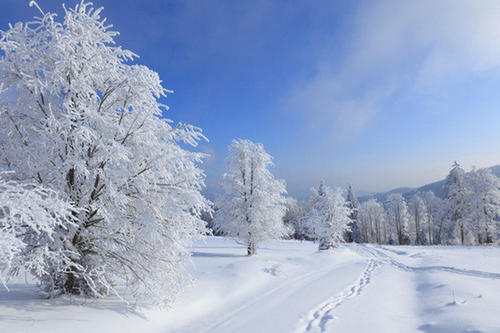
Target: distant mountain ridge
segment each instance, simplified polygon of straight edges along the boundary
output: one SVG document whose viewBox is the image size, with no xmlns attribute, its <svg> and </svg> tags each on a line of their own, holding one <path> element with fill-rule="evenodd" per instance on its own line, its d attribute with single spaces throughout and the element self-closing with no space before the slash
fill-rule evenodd
<svg viewBox="0 0 500 333">
<path fill-rule="evenodd" d="M 377 193 L 370 195 L 361 196 L 357 199 L 362 203 L 371 199 L 375 199 L 379 202 L 384 202 L 389 195 L 399 193 L 403 195 L 407 199 L 408 199 L 418 192 L 425 192 L 429 191 L 433 192 L 436 196 L 440 198 L 444 198 L 444 187 L 445 179 L 438 181 L 416 188 L 403 187 L 394 189 L 389 191 Z M 493 174 L 500 178 L 500 165 L 496 165 L 489 168 Z"/>
</svg>

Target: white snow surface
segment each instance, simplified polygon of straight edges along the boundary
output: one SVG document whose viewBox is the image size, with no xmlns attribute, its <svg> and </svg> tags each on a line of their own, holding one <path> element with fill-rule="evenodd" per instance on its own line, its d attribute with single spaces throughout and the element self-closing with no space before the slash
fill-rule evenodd
<svg viewBox="0 0 500 333">
<path fill-rule="evenodd" d="M 459 247 L 455 246 L 389 246 L 348 244 L 327 252 L 318 252 L 316 244 L 303 241 L 274 241 L 263 244 L 254 257 L 246 257 L 246 247 L 226 238 L 209 237 L 193 246 L 191 272 L 193 280 L 179 295 L 169 309 L 135 309 L 114 298 L 95 300 L 68 296 L 47 300 L 38 297 L 36 286 L 23 277 L 8 284 L 10 291 L 0 290 L 0 332 L 273 332 L 483 332 L 500 332 L 500 248 L 496 246 Z"/>
</svg>

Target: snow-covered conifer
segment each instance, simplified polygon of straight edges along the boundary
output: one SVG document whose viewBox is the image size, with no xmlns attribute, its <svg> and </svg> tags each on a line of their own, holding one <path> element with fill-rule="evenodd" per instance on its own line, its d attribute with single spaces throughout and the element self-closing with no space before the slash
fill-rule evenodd
<svg viewBox="0 0 500 333">
<path fill-rule="evenodd" d="M 256 253 L 257 247 L 260 242 L 272 239 L 278 239 L 289 233 L 282 220 L 286 210 L 286 198 L 283 196 L 286 192 L 284 181 L 275 179 L 269 169 L 273 165 L 272 158 L 264 149 L 263 145 L 254 143 L 248 140 L 237 139 L 228 147 L 229 155 L 227 159 L 227 171 L 223 176 L 222 183 L 224 192 L 216 201 L 217 210 L 214 219 L 215 228 L 228 236 L 236 238 L 244 242 L 247 247 L 247 254 L 252 255 Z"/>
<path fill-rule="evenodd" d="M 337 188 L 333 190 L 321 182 L 318 188 L 313 188 L 309 203 L 309 207 L 304 217 L 305 222 L 309 231 L 310 237 L 317 240 L 319 244 L 319 250 L 324 250 L 332 248 L 344 240 L 344 234 L 348 228 L 348 224 L 352 221 L 348 218 L 352 211 L 347 205 L 342 193 L 341 189 Z"/>
<path fill-rule="evenodd" d="M 52 236 L 46 238 L 48 255 L 39 262 L 44 269 L 32 270 L 48 294 L 75 293 L 99 296 L 117 292 L 115 285 L 127 285 L 127 293 L 150 300 L 168 300 L 182 283 L 184 263 L 188 256 L 187 246 L 192 236 L 200 234 L 205 227 L 199 216 L 202 210 L 210 209 L 200 191 L 204 185 L 204 175 L 199 166 L 204 155 L 182 149 L 178 142 L 195 145 L 202 136 L 200 129 L 186 124 L 173 125 L 171 121 L 163 117 L 166 107 L 157 101 L 169 91 L 162 87 L 158 74 L 144 66 L 130 63 L 137 55 L 114 44 L 116 34 L 100 15 L 101 11 L 82 1 L 72 9 L 65 9 L 62 22 L 54 13 L 43 13 L 28 23 L 17 23 L 1 33 L 0 45 L 3 55 L 0 59 L 0 79 L 5 89 L 0 98 L 0 161 L 2 168 L 14 171 L 7 180 L 25 184 L 34 182 L 73 206 L 71 223 L 61 220 L 64 226 L 55 228 Z M 57 260 L 48 260 L 49 257 L 65 256 L 69 263 L 60 266 Z"/>
<path fill-rule="evenodd" d="M 359 210 L 360 205 L 358 200 L 355 195 L 351 185 L 349 185 L 347 195 L 346 203 L 347 207 L 351 209 L 351 213 L 349 217 L 352 220 L 348 223 L 349 228 L 344 235 L 346 242 L 356 242 L 356 243 L 360 242 L 360 231 L 358 225 L 358 218 L 357 218 Z"/>
</svg>

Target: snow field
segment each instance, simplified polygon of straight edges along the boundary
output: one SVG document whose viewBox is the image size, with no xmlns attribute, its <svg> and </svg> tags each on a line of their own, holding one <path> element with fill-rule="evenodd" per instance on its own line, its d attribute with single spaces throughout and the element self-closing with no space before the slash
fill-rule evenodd
<svg viewBox="0 0 500 333">
<path fill-rule="evenodd" d="M 70 327 L 73 332 L 139 332 L 411 332 L 500 332 L 500 318 L 497 313 L 500 306 L 500 248 L 492 246 L 461 247 L 389 246 L 348 244 L 330 251 L 318 252 L 316 243 L 295 241 L 272 241 L 261 245 L 256 256 L 246 257 L 246 247 L 226 238 L 209 236 L 205 241 L 199 241 L 192 250 L 193 263 L 191 267 L 192 283 L 182 290 L 170 309 L 135 309 L 114 298 L 95 300 L 64 297 L 51 300 L 39 299 L 34 284 L 26 284 L 21 280 L 10 283 L 11 292 L 0 291 L 0 332 L 66 332 Z"/>
</svg>

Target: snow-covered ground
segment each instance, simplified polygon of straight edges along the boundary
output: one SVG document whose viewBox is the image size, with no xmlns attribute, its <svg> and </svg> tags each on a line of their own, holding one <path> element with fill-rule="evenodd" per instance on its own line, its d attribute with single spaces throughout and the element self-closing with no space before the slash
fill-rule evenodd
<svg viewBox="0 0 500 333">
<path fill-rule="evenodd" d="M 293 241 L 275 241 L 262 245 L 257 256 L 247 258 L 245 248 L 228 239 L 211 237 L 198 243 L 193 249 L 192 284 L 180 293 L 178 299 L 169 310 L 149 309 L 135 310 L 117 299 L 93 300 L 71 297 L 46 300 L 38 298 L 36 286 L 20 280 L 10 284 L 10 293 L 0 289 L 0 332 L 265 332 L 500 332 L 500 247 L 397 247 L 370 245 L 345 245 L 330 252 L 318 253 L 314 243 Z"/>
</svg>

